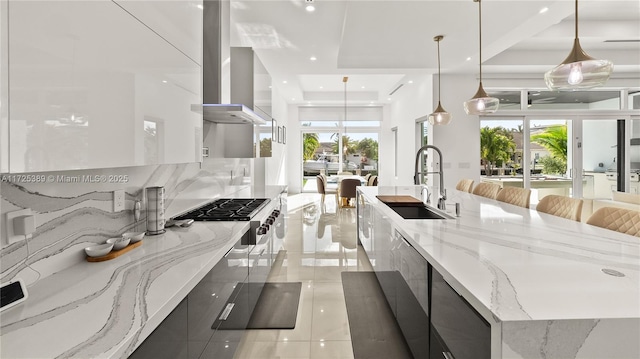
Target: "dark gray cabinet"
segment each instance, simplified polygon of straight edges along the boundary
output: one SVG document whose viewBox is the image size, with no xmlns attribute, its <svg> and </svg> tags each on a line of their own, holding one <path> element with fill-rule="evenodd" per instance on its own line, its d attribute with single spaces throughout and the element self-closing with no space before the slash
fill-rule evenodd
<svg viewBox="0 0 640 359">
<path fill-rule="evenodd" d="M 394 224 L 374 206 L 364 199 L 358 201 L 358 239 L 362 244 L 371 263 L 384 294 L 414 358 L 451 359 L 487 359 L 491 357 L 491 326 L 475 309 L 446 282 L 441 274 L 394 228 Z"/>
<path fill-rule="evenodd" d="M 253 287 L 250 297 L 242 289 L 250 288 L 249 283 L 263 283 L 270 270 L 271 259 L 266 260 L 266 256 L 270 256 L 270 236 L 263 236 L 258 245 L 249 245 L 246 236 L 237 242 L 194 288 L 187 296 L 135 351 L 130 357 L 135 359 L 158 358 L 184 358 L 193 359 L 209 357 L 215 352 L 217 358 L 232 358 L 238 342 L 243 334 L 243 330 L 222 330 L 223 321 L 219 320 L 224 309 L 231 303 L 242 301 L 248 303 L 238 303 L 234 306 L 235 314 L 248 321 L 259 295 Z"/>
<path fill-rule="evenodd" d="M 431 321 L 433 332 L 432 338 L 438 341 L 435 343 L 441 347 L 436 354 L 435 358 L 443 358 L 443 353 L 449 353 L 449 358 L 462 359 L 489 359 L 491 355 L 491 328 L 489 323 L 461 296 L 448 284 L 437 270 L 431 267 Z"/>
</svg>

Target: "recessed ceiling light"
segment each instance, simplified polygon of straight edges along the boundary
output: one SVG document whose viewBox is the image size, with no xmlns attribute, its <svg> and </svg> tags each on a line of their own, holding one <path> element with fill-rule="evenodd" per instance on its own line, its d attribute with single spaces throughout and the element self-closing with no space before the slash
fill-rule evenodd
<svg viewBox="0 0 640 359">
<path fill-rule="evenodd" d="M 270 85 L 267 87 L 270 89 L 272 89 L 272 86 Z"/>
<path fill-rule="evenodd" d="M 541 14 L 545 13 L 550 9 L 547 7 L 542 8 L 539 12 Z"/>
<path fill-rule="evenodd" d="M 167 83 L 167 80 L 162 80 L 163 83 Z"/>
<path fill-rule="evenodd" d="M 365 86 L 361 86 L 362 89 L 365 89 Z"/>
<path fill-rule="evenodd" d="M 393 98 L 389 97 L 386 99 L 390 101 L 390 100 Z"/>
<path fill-rule="evenodd" d="M 293 101 L 295 101 L 295 98 L 290 99 Z"/>
<path fill-rule="evenodd" d="M 470 61 L 471 59 L 471 57 L 467 57 L 466 60 L 466 61 Z"/>
<path fill-rule="evenodd" d="M 307 12 L 311 12 L 315 11 L 315 7 L 312 5 L 307 5 L 305 8 L 305 9 Z"/>
<path fill-rule="evenodd" d="M 323 89 L 323 86 L 319 86 L 320 89 Z"/>
<path fill-rule="evenodd" d="M 408 83 L 411 84 L 413 83 L 413 80 L 409 80 Z"/>
<path fill-rule="evenodd" d="M 282 81 L 283 84 L 287 84 L 287 81 L 285 80 Z"/>
<path fill-rule="evenodd" d="M 315 61 L 318 59 L 314 56 L 311 56 L 310 59 L 311 61 Z"/>
<path fill-rule="evenodd" d="M 202 10 L 204 8 L 202 4 L 200 4 L 196 5 L 197 8 Z"/>
</svg>

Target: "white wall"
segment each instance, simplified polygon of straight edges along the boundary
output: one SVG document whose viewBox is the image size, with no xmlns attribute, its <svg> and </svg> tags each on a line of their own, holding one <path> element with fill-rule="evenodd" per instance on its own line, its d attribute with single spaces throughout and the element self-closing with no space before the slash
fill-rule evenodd
<svg viewBox="0 0 640 359">
<path fill-rule="evenodd" d="M 413 185 L 416 152 L 420 144 L 416 140 L 416 119 L 430 114 L 437 103 L 437 77 L 425 76 L 414 81 L 413 85 L 405 85 L 394 97 L 394 101 L 385 113 L 380 146 L 380 161 L 381 165 L 380 182 L 386 185 Z M 443 107 L 454 116 L 450 125 L 432 127 L 429 131 L 430 142 L 442 151 L 445 184 L 445 188 L 455 188 L 456 183 L 463 178 L 471 178 L 479 182 L 480 177 L 479 150 L 479 117 L 466 115 L 463 108 L 463 102 L 472 97 L 479 86 L 474 75 L 443 75 L 442 80 L 442 92 L 441 99 Z M 398 127 L 398 178 L 393 177 L 394 146 L 391 128 Z M 433 161 L 439 161 L 433 153 Z M 435 183 L 440 180 L 434 177 Z"/>
<path fill-rule="evenodd" d="M 433 111 L 432 86 L 432 77 L 425 75 L 413 78 L 414 84 L 406 84 L 393 95 L 393 102 L 384 111 L 384 117 L 382 122 L 379 149 L 379 161 L 380 165 L 379 178 L 379 185 L 413 185 L 415 154 L 420 143 L 416 143 L 416 119 L 427 115 Z M 397 126 L 398 150 L 398 177 L 394 176 L 394 137 L 391 129 Z"/>
<path fill-rule="evenodd" d="M 301 146 L 302 136 L 300 132 L 301 128 L 299 118 L 298 108 L 297 105 L 288 105 L 288 112 L 287 141 L 285 152 L 286 152 L 286 182 L 289 186 L 288 191 L 291 194 L 301 193 L 302 188 L 302 155 Z"/>
<path fill-rule="evenodd" d="M 432 143 L 441 149 L 444 159 L 445 188 L 452 190 L 460 179 L 469 178 L 478 183 L 480 179 L 480 140 L 479 136 L 480 126 L 480 120 L 478 116 L 471 116 L 464 113 L 463 103 L 474 95 L 478 86 L 478 82 L 474 75 L 443 75 L 441 82 L 442 91 L 441 98 L 443 107 L 452 114 L 452 122 L 445 126 L 434 126 L 432 133 Z M 437 77 L 435 83 L 437 87 Z"/>
<path fill-rule="evenodd" d="M 287 157 L 287 149 L 292 137 L 296 137 L 289 125 L 289 107 L 280 94 L 275 86 L 272 90 L 272 117 L 277 120 L 278 126 L 285 126 L 286 130 L 287 144 L 272 142 L 272 158 L 266 158 L 266 177 L 265 181 L 266 185 L 286 185 L 287 183 Z"/>
</svg>

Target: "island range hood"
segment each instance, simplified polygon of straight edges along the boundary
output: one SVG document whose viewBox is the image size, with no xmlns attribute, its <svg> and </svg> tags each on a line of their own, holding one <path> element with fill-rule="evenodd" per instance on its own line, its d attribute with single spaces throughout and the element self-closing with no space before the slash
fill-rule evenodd
<svg viewBox="0 0 640 359">
<path fill-rule="evenodd" d="M 227 124 L 248 124 L 263 125 L 268 122 L 250 108 L 242 104 L 204 104 L 202 105 L 192 105 L 192 111 L 202 113 L 203 117 L 203 120 L 216 123 Z"/>
</svg>

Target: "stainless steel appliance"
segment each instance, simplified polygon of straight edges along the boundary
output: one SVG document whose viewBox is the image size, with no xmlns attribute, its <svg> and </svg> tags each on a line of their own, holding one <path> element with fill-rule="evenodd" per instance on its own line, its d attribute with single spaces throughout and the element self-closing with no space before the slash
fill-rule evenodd
<svg viewBox="0 0 640 359">
<path fill-rule="evenodd" d="M 271 200 L 262 198 L 249 199 L 233 198 L 222 198 L 208 203 L 191 211 L 179 216 L 174 219 L 177 220 L 192 219 L 196 221 L 248 221 L 266 205 Z"/>
</svg>

